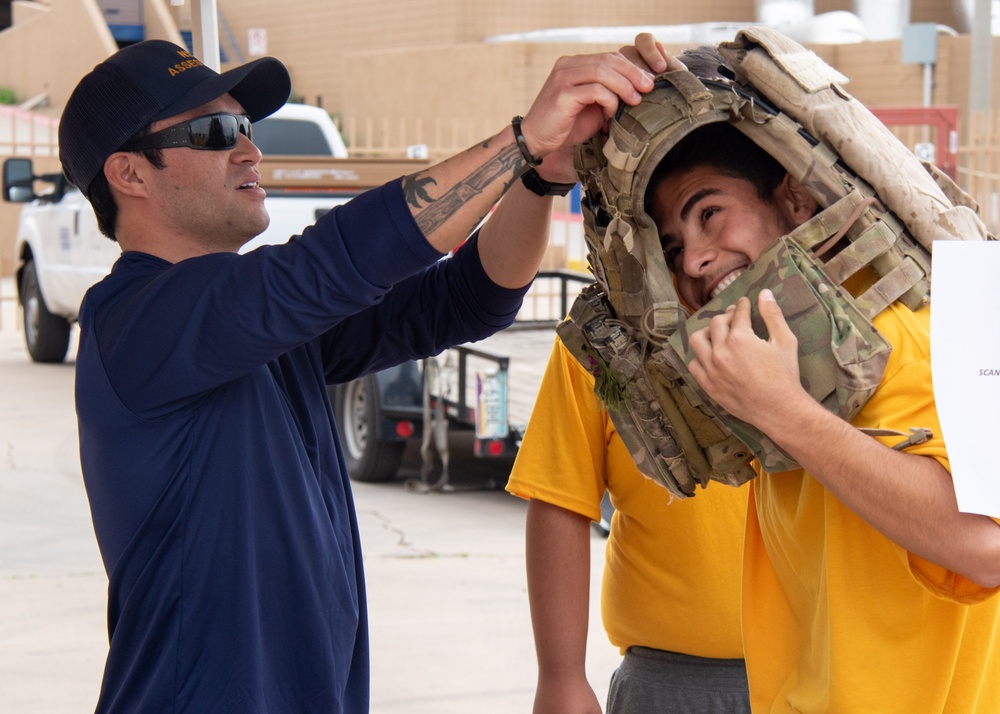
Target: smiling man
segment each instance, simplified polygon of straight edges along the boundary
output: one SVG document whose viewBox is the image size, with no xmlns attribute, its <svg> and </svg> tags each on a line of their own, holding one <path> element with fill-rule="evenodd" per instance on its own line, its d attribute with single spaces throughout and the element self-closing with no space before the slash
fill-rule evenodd
<svg viewBox="0 0 1000 714">
<path fill-rule="evenodd" d="M 819 205 L 797 179 L 788 174 L 780 164 L 725 124 L 712 124 L 699 131 L 698 139 L 679 143 L 655 170 L 650 180 L 652 192 L 646 202 L 650 214 L 659 228 L 666 261 L 677 282 L 678 292 L 691 307 L 700 307 L 720 293 L 779 236 L 786 235 L 814 214 Z"/>
<path fill-rule="evenodd" d="M 251 124 L 280 108 L 290 94 L 290 77 L 281 62 L 267 57 L 219 75 L 170 42 L 146 41 L 121 50 L 83 77 L 67 103 L 60 125 L 60 157 L 68 178 L 92 201 L 101 230 L 124 250 L 108 277 L 88 291 L 81 308 L 76 393 L 82 468 L 97 538 L 109 578 L 108 615 L 110 646 L 97 712 L 368 712 L 369 670 L 365 588 L 357 521 L 326 386 L 489 335 L 511 322 L 545 251 L 554 184 L 573 182 L 572 146 L 594 134 L 622 102 L 636 104 L 652 78 L 618 52 L 560 58 L 526 115 L 449 161 L 368 192 L 333 210 L 288 243 L 239 254 L 239 249 L 268 226 Z M 481 230 L 468 236 L 504 194 L 505 198 Z"/>
<path fill-rule="evenodd" d="M 880 385 L 849 423 L 811 397 L 800 378 L 798 343 L 770 289 L 762 289 L 756 305 L 766 331 L 754 330 L 749 298 L 732 296 L 735 304 L 711 318 L 709 326 L 690 335 L 692 377 L 730 415 L 755 427 L 802 466 L 799 470 L 761 474 L 752 481 L 744 546 L 742 628 L 753 711 L 767 712 L 992 712 L 1000 708 L 1000 678 L 995 651 L 1000 603 L 1000 527 L 993 517 L 959 512 L 931 387 L 929 306 L 914 311 L 895 301 L 872 320 L 892 348 Z M 812 217 L 819 204 L 782 166 L 735 127 L 723 121 L 692 131 L 675 145 L 651 175 L 644 202 L 660 234 L 666 260 L 682 299 L 695 310 L 721 294 L 783 236 Z M 926 442 L 890 448 L 909 427 L 926 427 L 934 434 Z M 874 277 L 860 274 L 857 288 Z M 888 430 L 871 436 L 865 430 Z"/>
</svg>

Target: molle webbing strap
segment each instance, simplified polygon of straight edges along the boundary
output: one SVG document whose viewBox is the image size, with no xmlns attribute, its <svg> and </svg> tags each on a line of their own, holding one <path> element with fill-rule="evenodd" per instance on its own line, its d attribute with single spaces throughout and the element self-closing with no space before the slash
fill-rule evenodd
<svg viewBox="0 0 1000 714">
<path fill-rule="evenodd" d="M 643 361 L 637 342 L 627 326 L 611 316 L 609 302 L 596 286 L 589 286 L 575 301 L 569 317 L 556 328 L 566 348 L 595 376 L 595 388 L 620 436 L 632 455 L 640 472 L 657 481 L 680 499 L 694 495 L 696 486 L 715 480 L 737 487 L 757 474 L 750 465 L 753 454 L 720 420 L 716 419 L 672 369 L 661 361 Z"/>
<path fill-rule="evenodd" d="M 863 314 L 873 317 L 904 296 L 913 286 L 926 280 L 926 275 L 923 269 L 914 261 L 907 256 L 890 271 L 884 274 L 876 283 L 855 299 L 855 303 Z"/>
<path fill-rule="evenodd" d="M 833 289 L 822 270 L 822 265 L 789 235 L 778 240 L 751 265 L 725 290 L 692 315 L 669 339 L 671 350 L 663 350 L 663 356 L 714 415 L 754 452 L 764 470 L 771 472 L 797 468 L 798 464 L 754 427 L 733 417 L 712 402 L 689 373 L 687 366 L 694 357 L 688 337 L 696 331 L 707 327 L 711 318 L 722 313 L 742 296 L 750 298 L 752 326 L 759 337 L 766 338 L 767 331 L 757 309 L 757 299 L 762 289 L 770 289 L 781 308 L 789 327 L 798 338 L 800 379 L 807 392 L 828 410 L 848 421 L 857 413 L 880 383 L 891 346 L 859 310 L 846 291 Z"/>
<path fill-rule="evenodd" d="M 929 301 L 930 259 L 921 249 L 916 248 L 908 241 L 901 224 L 894 216 L 883 209 L 876 199 L 855 189 L 794 230 L 789 236 L 803 248 L 813 251 L 817 258 L 825 257 L 839 238 L 848 238 L 845 246 L 824 262 L 823 270 L 832 284 L 840 285 L 867 266 L 871 266 L 880 276 L 877 282 L 855 297 L 855 301 L 869 320 L 899 298 L 914 311 Z"/>
<path fill-rule="evenodd" d="M 585 289 L 573 304 L 569 319 L 557 326 L 557 331 L 566 348 L 595 376 L 595 390 L 604 403 L 610 417 L 641 472 L 665 486 L 671 493 L 683 497 L 694 494 L 695 480 L 687 467 L 683 452 L 674 439 L 671 427 L 660 415 L 661 409 L 647 380 L 635 378 L 641 366 L 635 341 L 628 339 L 622 326 L 612 319 L 605 296 L 594 285 Z"/>
</svg>

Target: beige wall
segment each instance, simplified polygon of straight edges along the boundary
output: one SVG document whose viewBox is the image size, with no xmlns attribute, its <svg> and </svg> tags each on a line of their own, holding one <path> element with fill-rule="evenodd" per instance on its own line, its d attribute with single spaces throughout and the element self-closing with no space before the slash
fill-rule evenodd
<svg viewBox="0 0 1000 714">
<path fill-rule="evenodd" d="M 932 22 L 942 24 L 960 30 L 969 31 L 962 27 L 964 23 L 962 19 L 955 11 L 959 0 L 910 0 L 910 18 L 912 23 L 928 23 Z"/>
<path fill-rule="evenodd" d="M 147 39 L 153 38 L 166 40 L 183 46 L 183 40 L 174 17 L 166 0 L 143 0 L 143 15 L 145 22 L 145 35 Z"/>
<path fill-rule="evenodd" d="M 485 0 L 369 0 L 363 4 L 350 0 L 217 0 L 221 13 L 245 54 L 247 32 L 254 27 L 268 30 L 268 53 L 280 58 L 289 66 L 295 95 L 343 116 L 371 113 L 370 107 L 393 105 L 392 117 L 409 107 L 425 107 L 418 116 L 431 117 L 436 97 L 452 101 L 448 87 L 473 87 L 487 85 L 490 78 L 495 91 L 502 77 L 523 78 L 534 90 L 544 75 L 530 79 L 527 67 L 533 63 L 549 64 L 562 52 L 584 51 L 578 47 L 545 46 L 518 50 L 480 46 L 480 39 L 490 35 L 553 27 L 691 23 L 713 21 L 752 21 L 755 16 L 755 0 L 635 0 L 613 3 L 602 0 L 510 0 L 504 4 Z M 0 32 L 0 86 L 9 86 L 25 99 L 47 90 L 56 111 L 80 76 L 116 48 L 95 0 L 48 0 L 49 11 L 39 11 L 40 3 L 15 2 L 15 31 Z M 921 100 L 922 80 L 918 66 L 899 69 L 898 52 L 890 43 L 868 43 L 882 46 L 869 50 L 817 51 L 832 63 L 842 62 L 858 94 L 885 96 L 901 103 Z M 143 0 L 148 36 L 180 42 L 175 23 L 189 23 L 190 3 L 180 8 L 169 6 L 167 0 Z M 913 19 L 954 24 L 954 0 L 911 0 Z M 816 12 L 851 9 L 853 0 L 815 0 Z M 497 106 L 503 91 L 483 96 L 489 118 L 502 113 Z M 384 87 L 390 95 L 381 105 L 370 97 L 375 87 Z M 73 42 L 52 42 L 52 37 L 73 37 Z M 964 77 L 949 70 L 948 79 Z M 942 65 L 947 51 L 941 47 Z"/>
<path fill-rule="evenodd" d="M 739 22 L 755 20 L 755 0 L 634 0 L 610 3 L 605 0 L 509 0 L 503 4 L 490 0 L 369 0 L 363 4 L 350 0 L 217 0 L 220 11 L 245 56 L 247 32 L 254 27 L 268 31 L 268 53 L 284 60 L 292 75 L 294 93 L 310 103 L 320 103 L 334 113 L 346 113 L 359 84 L 355 58 L 364 57 L 379 66 L 379 72 L 365 71 L 367 86 L 397 87 L 380 54 L 400 60 L 400 50 L 414 50 L 414 57 L 428 57 L 426 64 L 401 68 L 409 81 L 425 86 L 441 74 L 430 70 L 442 62 L 424 52 L 428 47 L 471 46 L 490 35 L 555 27 L 699 23 L 722 20 Z M 0 35 L 0 86 L 11 87 L 24 99 L 49 90 L 53 105 L 60 106 L 79 77 L 116 48 L 95 0 L 47 0 L 43 3 L 17 0 L 14 5 L 15 26 Z M 178 9 L 164 0 L 143 0 L 148 36 L 180 41 L 175 23 L 190 23 L 190 2 Z M 955 0 L 910 0 L 913 20 L 956 25 Z M 816 13 L 850 9 L 854 0 L 815 0 Z M 855 83 L 884 68 L 857 66 Z M 479 65 L 478 69 L 492 77 L 496 69 Z M 466 64 L 452 57 L 442 64 Z M 53 38 L 72 38 L 72 42 L 52 42 Z M 496 51 L 497 56 L 510 57 L 507 51 Z M 546 57 L 554 56 L 551 51 L 541 50 Z"/>
<path fill-rule="evenodd" d="M 921 65 L 902 65 L 901 60 L 901 42 L 897 40 L 887 40 L 835 47 L 832 62 L 850 81 L 846 87 L 858 100 L 867 105 L 918 105 L 922 102 L 923 90 L 923 70 Z"/>
<path fill-rule="evenodd" d="M 26 100 L 44 92 L 48 92 L 53 111 L 57 113 L 82 75 L 114 51 L 116 46 L 95 0 L 50 0 L 48 7 L 33 4 L 22 9 L 15 5 L 14 26 L 0 33 L 0 86 L 12 88 L 20 99 Z"/>
<path fill-rule="evenodd" d="M 13 89 L 22 102 L 45 92 L 49 103 L 38 108 L 41 113 L 57 116 L 80 78 L 118 49 L 96 0 L 48 0 L 47 4 L 15 2 L 12 27 L 0 33 L 0 86 Z M 181 37 L 165 0 L 144 0 L 144 14 L 147 24 L 147 36 L 161 38 L 180 43 Z M 0 202 L 0 275 L 9 275 L 13 270 L 13 242 L 21 206 Z M 58 171 L 58 162 L 54 159 L 36 158 L 36 172 Z"/>
<path fill-rule="evenodd" d="M 860 101 L 869 106 L 922 105 L 924 81 L 922 65 L 902 65 L 900 40 L 836 46 L 833 59 L 825 58 L 851 79 L 847 88 Z M 938 35 L 938 60 L 934 67 L 932 91 L 932 104 L 959 106 L 963 138 L 968 117 L 969 70 L 971 43 L 970 35 L 951 36 Z M 992 73 L 993 78 L 1000 77 L 1000 42 L 994 42 Z M 994 81 L 993 104 L 994 110 L 1000 109 L 1000 86 Z"/>
<path fill-rule="evenodd" d="M 384 134 L 380 118 L 392 117 L 388 127 L 422 118 L 425 126 L 442 119 L 479 127 L 479 135 L 467 137 L 466 144 L 499 130 L 516 113 L 525 113 L 558 55 L 615 49 L 606 45 L 572 45 L 521 43 L 485 44 L 478 43 L 447 47 L 430 47 L 348 53 L 343 57 L 345 93 L 340 111 L 345 120 L 360 123 L 374 118 L 374 130 Z M 846 88 L 860 101 L 870 106 L 919 105 L 923 99 L 923 68 L 919 65 L 902 65 L 899 39 L 846 45 L 819 45 L 810 47 L 823 59 L 851 79 Z M 939 36 L 939 60 L 935 67 L 932 103 L 968 106 L 969 36 L 949 37 Z M 1000 46 L 994 48 L 994 77 L 1000 76 Z M 380 135 L 368 140 L 374 144 L 396 144 Z M 408 143 L 433 143 L 433 137 L 414 141 Z M 995 106 L 1000 107 L 1000 91 L 994 97 Z M 672 46 L 678 52 L 682 46 Z"/>
<path fill-rule="evenodd" d="M 46 91 L 49 95 L 50 113 L 57 114 L 80 78 L 96 65 L 118 49 L 96 0 L 47 0 L 47 3 L 15 1 L 12 27 L 0 33 L 0 86 L 13 89 L 20 100 L 25 101 Z M 180 43 L 181 37 L 165 0 L 144 0 L 144 15 L 147 25 L 147 36 L 161 38 Z"/>
<path fill-rule="evenodd" d="M 434 47 L 351 53 L 344 57 L 345 79 L 342 112 L 343 117 L 375 118 L 388 117 L 423 118 L 428 125 L 437 120 L 455 120 L 456 124 L 482 126 L 482 132 L 460 142 L 467 145 L 501 129 L 514 114 L 524 114 L 550 70 L 555 57 L 568 52 L 581 53 L 608 49 L 602 45 L 571 45 L 520 43 L 485 44 L 477 43 L 440 48 Z M 434 143 L 432 136 L 422 143 Z"/>
<path fill-rule="evenodd" d="M 961 19 L 955 11 L 957 0 L 910 0 L 910 20 L 915 23 L 932 22 L 946 25 L 961 31 Z M 814 10 L 817 14 L 834 11 L 853 11 L 855 4 L 854 0 L 814 0 Z M 874 0 L 881 3 L 886 0 Z"/>
<path fill-rule="evenodd" d="M 220 9 L 237 40 L 245 44 L 249 28 L 265 28 L 268 33 L 268 52 L 289 64 L 295 93 L 312 103 L 321 103 L 333 112 L 342 112 L 348 82 L 356 87 L 342 61 L 347 53 L 433 47 L 476 43 L 491 35 L 568 26 L 599 26 L 691 23 L 718 20 L 753 21 L 755 0 L 630 0 L 626 3 L 603 0 L 510 0 L 500 3 L 490 0 L 369 0 L 361 4 L 353 0 L 294 0 L 295 13 L 289 11 L 293 0 L 280 3 L 269 0 L 218 0 Z M 406 68 L 409 76 L 420 68 Z M 432 75 L 424 74 L 422 85 Z"/>
<path fill-rule="evenodd" d="M 0 277 L 7 277 L 13 274 L 15 268 L 14 261 L 14 242 L 21 206 L 0 201 Z"/>
<path fill-rule="evenodd" d="M 415 50 L 413 57 L 424 57 L 426 48 L 460 44 L 470 46 L 491 35 L 560 27 L 685 24 L 717 21 L 750 22 L 756 18 L 756 0 L 634 0 L 611 2 L 604 0 L 511 0 L 501 3 L 490 0 L 371 0 L 361 3 L 351 0 L 217 0 L 220 10 L 244 52 L 249 28 L 266 28 L 268 35 L 268 53 L 285 61 L 292 75 L 294 93 L 309 103 L 321 104 L 333 113 L 346 113 L 358 83 L 354 62 L 348 63 L 345 58 L 363 55 L 383 67 L 379 52 L 398 59 L 400 50 Z M 937 22 L 956 27 L 955 0 L 911 0 L 911 14 L 914 22 Z M 432 70 L 440 63 L 432 56 L 427 65 L 401 68 L 408 78 L 418 75 L 424 87 L 437 75 Z M 814 0 L 816 13 L 853 9 L 854 0 Z"/>
<path fill-rule="evenodd" d="M 22 102 L 46 91 L 49 96 L 49 105 L 39 110 L 52 115 L 57 115 L 80 77 L 117 48 L 95 0 L 51 0 L 50 5 L 15 3 L 14 26 L 0 33 L 0 86 L 12 88 Z M 0 202 L 0 275 L 7 276 L 13 272 L 14 237 L 21 206 Z M 56 161 L 42 159 L 36 168 L 40 171 L 55 171 Z M 52 39 L 73 37 L 73 42 L 57 42 Z"/>
</svg>

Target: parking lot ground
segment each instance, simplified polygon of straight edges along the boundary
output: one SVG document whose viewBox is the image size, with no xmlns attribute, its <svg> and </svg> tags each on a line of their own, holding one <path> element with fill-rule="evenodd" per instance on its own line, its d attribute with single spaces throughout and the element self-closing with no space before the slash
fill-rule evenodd
<svg viewBox="0 0 1000 714">
<path fill-rule="evenodd" d="M 504 484 L 510 462 L 476 460 L 458 435 L 452 448 L 451 479 L 455 492 L 418 494 L 405 488 L 406 480 L 419 475 L 419 448 L 409 446 L 399 478 L 386 484 L 354 484 L 366 564 L 372 646 L 372 713 L 377 714 L 506 714 L 530 711 L 536 674 L 524 572 L 524 503 L 490 485 Z M 37 365 L 28 361 L 11 301 L 0 303 L 0 434 L 0 714 L 60 714 L 93 711 L 107 648 L 105 611 L 107 582 L 94 538 L 78 462 L 71 361 L 63 365 Z M 604 539 L 593 535 L 592 600 L 588 670 L 600 700 L 606 696 L 607 682 L 620 657 L 602 632 L 597 605 Z"/>
</svg>

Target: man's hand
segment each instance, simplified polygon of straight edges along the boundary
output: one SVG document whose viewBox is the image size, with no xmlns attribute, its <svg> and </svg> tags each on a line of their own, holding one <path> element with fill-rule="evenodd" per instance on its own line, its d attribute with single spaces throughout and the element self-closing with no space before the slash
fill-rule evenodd
<svg viewBox="0 0 1000 714">
<path fill-rule="evenodd" d="M 569 675 L 558 677 L 546 677 L 540 674 L 533 706 L 533 714 L 601 714 L 602 710 L 600 702 L 585 677 L 576 677 Z"/>
<path fill-rule="evenodd" d="M 763 289 L 758 299 L 758 308 L 768 331 L 769 339 L 763 340 L 754 333 L 751 323 L 750 300 L 744 296 L 723 314 L 713 318 L 709 326 L 691 335 L 690 344 L 695 356 L 689 366 L 692 375 L 710 397 L 732 415 L 765 431 L 776 426 L 767 419 L 786 410 L 790 400 L 811 398 L 801 385 L 798 361 L 797 339 L 788 326 L 771 292 Z"/>
<path fill-rule="evenodd" d="M 618 51 L 631 62 L 655 75 L 662 74 L 669 71 L 675 71 L 685 69 L 684 64 L 678 59 L 667 52 L 662 44 L 651 33 L 640 33 L 636 38 L 633 45 L 624 46 Z"/>
<path fill-rule="evenodd" d="M 492 280 L 505 287 L 522 287 L 535 276 L 547 243 L 552 201 L 541 200 L 516 181 L 526 168 L 512 128 L 508 125 L 500 133 L 447 160 L 403 179 L 403 191 L 417 225 L 434 248 L 446 254 L 468 237 L 512 185 L 512 199 L 502 201 L 480 234 L 479 250 L 483 265 Z M 573 165 L 573 148 L 596 133 L 616 111 L 622 101 L 632 105 L 639 104 L 642 94 L 654 88 L 652 74 L 617 52 L 559 58 L 520 126 L 530 155 L 545 161 L 537 169 L 542 178 L 551 183 L 576 183 Z M 663 62 L 662 49 L 651 36 L 642 35 L 630 56 L 651 67 Z"/>
<path fill-rule="evenodd" d="M 770 338 L 765 341 L 754 335 L 750 323 L 750 302 L 742 297 L 734 308 L 712 319 L 709 327 L 692 334 L 690 342 L 695 358 L 688 367 L 699 385 L 729 413 L 759 428 L 844 504 L 889 539 L 911 553 L 987 588 L 1000 587 L 1000 529 L 991 517 L 959 512 L 950 473 L 933 457 L 892 450 L 825 409 L 809 395 L 799 382 L 797 343 L 770 291 L 761 291 L 758 304 Z"/>
<path fill-rule="evenodd" d="M 637 36 L 634 45 L 623 47 L 619 52 L 563 57 L 558 60 L 522 123 L 522 128 L 528 148 L 535 157 L 546 157 L 538 170 L 542 177 L 553 183 L 572 183 L 577 180 L 572 163 L 574 147 L 593 136 L 616 113 L 621 101 L 633 106 L 640 102 L 642 94 L 652 90 L 654 73 L 684 66 L 665 51 L 662 45 L 648 32 Z"/>
</svg>

